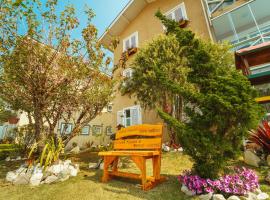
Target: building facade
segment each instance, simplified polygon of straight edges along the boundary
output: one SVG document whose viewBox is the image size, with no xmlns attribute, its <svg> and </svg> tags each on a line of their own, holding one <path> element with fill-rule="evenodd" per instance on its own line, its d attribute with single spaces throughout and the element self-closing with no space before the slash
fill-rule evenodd
<svg viewBox="0 0 270 200">
<path fill-rule="evenodd" d="M 267 112 L 266 119 L 270 120 L 270 14 L 269 10 L 270 4 L 270 0 L 226 0 L 224 1 L 220 0 L 216 1 L 210 0 L 206 0 L 205 3 L 207 10 L 209 24 L 212 31 L 214 40 L 218 42 L 229 42 L 233 47 L 233 51 L 235 52 L 236 68 L 241 69 L 243 72 L 249 79 L 252 85 L 258 90 L 260 97 L 255 99 L 265 107 Z"/>
</svg>

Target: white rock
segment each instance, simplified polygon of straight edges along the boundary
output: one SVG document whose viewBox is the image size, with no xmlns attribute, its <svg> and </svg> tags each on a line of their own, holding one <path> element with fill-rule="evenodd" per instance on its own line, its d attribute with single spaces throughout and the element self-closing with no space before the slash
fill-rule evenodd
<svg viewBox="0 0 270 200">
<path fill-rule="evenodd" d="M 45 180 L 44 183 L 49 184 L 57 181 L 58 179 L 58 177 L 54 175 L 50 175 L 52 176 L 48 176 Z"/>
<path fill-rule="evenodd" d="M 200 195 L 199 198 L 201 200 L 210 200 L 212 198 L 213 194 L 214 193 L 207 193 L 209 194 Z"/>
<path fill-rule="evenodd" d="M 62 171 L 60 170 L 63 170 L 63 165 L 57 164 L 55 165 L 53 165 L 48 168 L 48 171 L 54 174 L 58 174 Z"/>
<path fill-rule="evenodd" d="M 4 160 L 6 161 L 10 161 L 11 159 L 12 158 L 8 157 Z"/>
<path fill-rule="evenodd" d="M 97 167 L 97 163 L 89 163 L 89 169 L 96 169 Z"/>
<path fill-rule="evenodd" d="M 259 163 L 261 160 L 256 154 L 249 150 L 246 150 L 244 153 L 244 160 L 246 164 L 256 167 L 259 167 Z"/>
<path fill-rule="evenodd" d="M 16 170 L 17 175 L 18 174 L 25 173 L 27 172 L 27 168 L 22 166 Z"/>
<path fill-rule="evenodd" d="M 71 160 L 65 160 L 63 164 L 66 165 L 70 165 L 72 163 Z"/>
<path fill-rule="evenodd" d="M 165 146 L 163 149 L 163 151 L 168 152 L 170 151 L 170 147 L 169 146 Z"/>
<path fill-rule="evenodd" d="M 195 193 L 191 191 L 184 185 L 182 185 L 181 190 L 181 191 L 187 195 L 188 196 L 194 196 L 195 194 Z"/>
<path fill-rule="evenodd" d="M 7 173 L 6 177 L 6 181 L 11 182 L 13 182 L 17 177 L 18 175 L 19 174 L 13 171 L 11 171 Z"/>
<path fill-rule="evenodd" d="M 73 148 L 70 152 L 71 153 L 77 154 L 81 151 L 80 150 L 79 146 L 77 146 Z"/>
<path fill-rule="evenodd" d="M 20 173 L 14 181 L 13 184 L 18 185 L 24 185 L 28 184 L 30 180 L 31 174 L 22 173 L 21 175 Z"/>
<path fill-rule="evenodd" d="M 183 148 L 181 147 L 179 148 L 178 149 L 179 152 L 183 152 Z"/>
<path fill-rule="evenodd" d="M 234 195 L 232 196 L 231 196 L 226 200 L 240 200 L 240 198 Z"/>
<path fill-rule="evenodd" d="M 104 163 L 102 162 L 99 167 L 102 171 L 104 168 Z"/>
<path fill-rule="evenodd" d="M 31 176 L 30 181 L 30 185 L 35 186 L 39 185 L 42 179 L 43 175 L 43 173 L 35 173 Z"/>
<path fill-rule="evenodd" d="M 77 176 L 78 171 L 75 167 L 71 166 L 68 167 L 69 173 L 71 176 Z"/>
<path fill-rule="evenodd" d="M 22 159 L 21 156 L 19 156 L 15 159 L 17 160 L 21 160 Z"/>
<path fill-rule="evenodd" d="M 248 192 L 246 200 L 257 200 L 257 195 L 251 192 Z"/>
<path fill-rule="evenodd" d="M 67 170 L 63 170 L 65 171 L 60 172 L 58 176 L 59 181 L 61 181 L 62 182 L 67 180 L 68 178 L 69 180 L 69 171 Z"/>
<path fill-rule="evenodd" d="M 255 190 L 255 194 L 257 194 L 257 195 L 263 192 L 258 188 Z"/>
<path fill-rule="evenodd" d="M 75 164 L 74 167 L 75 165 L 75 170 L 76 168 L 79 173 L 80 169 L 79 164 Z"/>
<path fill-rule="evenodd" d="M 213 196 L 213 200 L 226 200 L 224 196 L 220 194 L 214 194 Z"/>
<path fill-rule="evenodd" d="M 265 200 L 269 198 L 269 195 L 265 193 L 261 193 L 257 195 L 257 200 Z"/>
</svg>

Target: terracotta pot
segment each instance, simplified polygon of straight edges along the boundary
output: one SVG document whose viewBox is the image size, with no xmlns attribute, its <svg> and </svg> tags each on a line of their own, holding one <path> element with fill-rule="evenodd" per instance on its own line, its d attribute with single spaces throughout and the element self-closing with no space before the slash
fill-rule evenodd
<svg viewBox="0 0 270 200">
<path fill-rule="evenodd" d="M 9 124 L 17 124 L 19 120 L 20 119 L 16 116 L 13 116 L 8 119 Z"/>
<path fill-rule="evenodd" d="M 181 28 L 185 28 L 188 24 L 189 21 L 185 19 L 181 20 L 179 22 L 179 27 Z"/>
</svg>

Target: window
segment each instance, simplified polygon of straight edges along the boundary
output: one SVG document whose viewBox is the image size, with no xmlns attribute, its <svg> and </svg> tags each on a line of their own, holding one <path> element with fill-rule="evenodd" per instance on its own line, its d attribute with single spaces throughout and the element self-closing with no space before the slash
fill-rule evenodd
<svg viewBox="0 0 270 200">
<path fill-rule="evenodd" d="M 124 70 L 123 71 L 122 75 L 123 73 L 123 77 L 127 78 L 131 78 L 133 73 L 133 69 L 132 68 L 128 68 Z"/>
<path fill-rule="evenodd" d="M 106 129 L 106 134 L 109 136 L 113 134 L 112 130 L 112 126 L 107 126 Z"/>
<path fill-rule="evenodd" d="M 101 135 L 102 133 L 102 126 L 100 125 L 93 125 L 92 130 L 93 135 Z"/>
<path fill-rule="evenodd" d="M 113 107 L 112 104 L 108 104 L 110 105 L 107 105 L 107 112 L 112 112 Z"/>
<path fill-rule="evenodd" d="M 123 52 L 124 52 L 132 48 L 134 48 L 138 47 L 138 32 L 133 33 L 131 36 L 130 36 L 123 40 Z"/>
<path fill-rule="evenodd" d="M 121 124 L 122 125 L 126 127 L 139 124 L 142 124 L 141 109 L 139 105 L 136 106 L 130 107 L 129 107 L 117 112 L 117 125 Z"/>
<path fill-rule="evenodd" d="M 90 129 L 90 125 L 87 125 L 83 127 L 81 133 L 81 135 L 89 135 Z"/>
<path fill-rule="evenodd" d="M 72 131 L 73 125 L 70 123 L 61 123 L 60 132 L 62 134 L 70 134 Z"/>
<path fill-rule="evenodd" d="M 165 14 L 167 17 L 169 19 L 177 21 L 188 19 L 187 16 L 186 12 L 185 5 L 186 4 L 182 3 L 181 4 L 177 6 L 171 10 L 169 11 Z"/>
</svg>

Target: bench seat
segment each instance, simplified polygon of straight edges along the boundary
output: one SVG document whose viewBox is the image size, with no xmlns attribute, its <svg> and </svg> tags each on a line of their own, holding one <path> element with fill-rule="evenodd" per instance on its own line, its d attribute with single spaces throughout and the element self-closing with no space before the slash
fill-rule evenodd
<svg viewBox="0 0 270 200">
<path fill-rule="evenodd" d="M 159 151 L 109 151 L 105 152 L 99 152 L 98 156 L 146 156 L 144 157 L 151 156 L 156 156 L 161 154 L 161 152 Z"/>
</svg>

